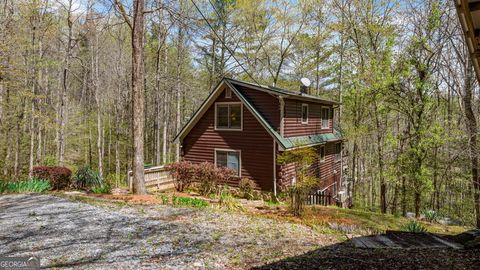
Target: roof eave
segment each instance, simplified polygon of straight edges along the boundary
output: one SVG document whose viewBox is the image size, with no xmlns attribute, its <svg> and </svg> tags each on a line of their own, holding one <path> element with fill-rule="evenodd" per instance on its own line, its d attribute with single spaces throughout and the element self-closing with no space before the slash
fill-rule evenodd
<svg viewBox="0 0 480 270">
<path fill-rule="evenodd" d="M 479 67 L 480 59 L 480 47 L 478 43 L 475 43 L 476 38 L 475 35 L 475 30 L 473 23 L 473 16 L 469 6 L 469 2 L 466 0 L 454 0 L 461 27 L 462 28 L 467 45 L 471 60 L 472 60 L 475 72 L 478 80 L 480 81 L 480 65 Z"/>
</svg>

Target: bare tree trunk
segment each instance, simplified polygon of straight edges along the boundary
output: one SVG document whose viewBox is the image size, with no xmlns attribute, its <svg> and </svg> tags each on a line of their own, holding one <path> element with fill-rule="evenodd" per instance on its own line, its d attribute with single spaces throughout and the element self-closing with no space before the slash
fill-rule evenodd
<svg viewBox="0 0 480 270">
<path fill-rule="evenodd" d="M 471 64 L 470 62 L 467 62 L 466 74 L 464 90 L 463 101 L 465 112 L 465 116 L 467 120 L 467 127 L 469 139 L 469 146 L 471 169 L 472 179 L 472 183 L 474 195 L 474 201 L 476 220 L 476 224 L 477 228 L 480 228 L 480 189 L 478 161 L 477 144 L 477 124 L 474 112 L 473 110 L 472 99 L 473 94 L 472 87 L 473 74 Z"/>
<path fill-rule="evenodd" d="M 134 154 L 132 170 L 133 168 L 133 192 L 136 194 L 145 194 L 146 192 L 144 180 L 144 127 L 145 123 L 144 88 L 144 64 L 143 60 L 144 32 L 144 0 L 134 0 L 133 4 L 134 6 L 132 33 L 132 85 L 133 126 L 133 148 Z"/>
<path fill-rule="evenodd" d="M 31 55 L 32 59 L 31 64 L 31 74 L 33 77 L 31 81 L 32 93 L 31 108 L 30 131 L 30 142 L 29 165 L 29 178 L 32 178 L 33 169 L 35 154 L 35 142 L 36 116 L 36 100 L 37 90 L 36 92 L 37 84 L 37 80 L 36 55 L 36 29 L 37 25 L 32 25 L 32 51 Z M 33 23 L 36 24 L 36 20 L 32 18 Z"/>
<path fill-rule="evenodd" d="M 183 27 L 182 22 L 178 25 L 177 50 L 177 59 L 176 82 L 176 135 L 180 132 L 182 122 L 181 119 L 182 115 L 181 106 L 183 93 L 182 92 L 182 85 L 181 78 L 183 65 L 184 53 L 184 31 Z M 180 143 L 176 143 L 176 156 L 175 154 L 176 161 L 180 161 Z M 184 0 L 180 0 L 180 16 L 185 15 L 183 14 L 185 7 Z"/>
<path fill-rule="evenodd" d="M 91 71 L 93 90 L 95 94 L 96 107 L 97 121 L 97 142 L 98 168 L 99 174 L 103 179 L 103 136 L 102 129 L 103 131 L 102 120 L 102 114 L 101 109 L 102 111 L 101 100 L 98 85 L 99 80 L 98 75 L 99 70 L 98 69 L 98 57 L 96 49 L 96 46 L 98 46 L 98 37 L 96 34 L 95 39 L 95 45 L 92 45 L 91 54 Z"/>
<path fill-rule="evenodd" d="M 68 5 L 67 16 L 68 33 L 68 37 L 65 55 L 64 62 L 62 89 L 60 96 L 60 102 L 59 123 L 58 152 L 59 162 L 60 166 L 64 166 L 65 144 L 65 114 L 66 102 L 68 90 L 68 75 L 70 67 L 71 50 L 73 39 L 73 29 L 72 6 L 72 0 L 70 0 Z"/>
<path fill-rule="evenodd" d="M 168 126 L 170 116 L 169 99 L 170 98 L 168 92 L 169 87 L 165 87 L 164 90 L 164 103 L 163 101 L 164 106 L 163 113 L 164 113 L 163 118 L 163 139 L 162 148 L 163 146 L 162 153 L 163 153 L 162 160 L 162 164 L 166 164 L 169 160 L 168 159 L 169 152 L 168 147 L 168 130 L 169 124 Z M 164 63 L 165 74 L 167 74 L 168 53 L 167 48 L 165 48 Z"/>
</svg>

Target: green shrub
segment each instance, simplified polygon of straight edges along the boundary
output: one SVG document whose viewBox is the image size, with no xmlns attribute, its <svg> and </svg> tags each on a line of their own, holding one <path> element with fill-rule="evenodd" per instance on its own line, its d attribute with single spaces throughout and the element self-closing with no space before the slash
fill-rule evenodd
<svg viewBox="0 0 480 270">
<path fill-rule="evenodd" d="M 427 229 L 421 224 L 414 220 L 413 220 L 402 226 L 401 230 L 406 232 L 410 232 L 417 233 L 427 232 Z"/>
<path fill-rule="evenodd" d="M 32 180 L 13 182 L 11 182 L 7 184 L 6 185 L 5 191 L 7 192 L 14 193 L 35 192 L 43 192 L 48 190 L 51 188 L 50 184 L 48 180 L 34 179 L 30 179 Z"/>
<path fill-rule="evenodd" d="M 92 169 L 88 166 L 85 166 L 81 168 L 77 170 L 77 171 L 73 177 L 73 183 L 74 187 L 80 189 L 87 190 L 91 189 L 95 187 L 100 187 L 104 185 L 103 180 L 98 172 Z"/>
<path fill-rule="evenodd" d="M 254 198 L 253 191 L 254 191 L 256 186 L 254 181 L 250 179 L 246 178 L 242 178 L 239 183 L 239 187 L 242 197 L 250 200 Z"/>
<path fill-rule="evenodd" d="M 168 204 L 170 201 L 170 197 L 166 194 L 160 194 L 159 196 L 162 201 L 162 204 Z"/>
<path fill-rule="evenodd" d="M 110 194 L 111 192 L 111 186 L 107 184 L 106 184 L 99 186 L 95 186 L 91 189 L 93 193 L 100 194 Z"/>
<path fill-rule="evenodd" d="M 436 211 L 429 209 L 425 210 L 424 210 L 423 214 L 424 214 L 426 220 L 430 222 L 436 222 L 438 218 L 438 213 Z"/>
<path fill-rule="evenodd" d="M 34 166 L 32 173 L 33 177 L 37 179 L 43 179 L 48 180 L 53 189 L 59 190 L 64 189 L 70 187 L 71 183 L 71 174 L 72 174 L 71 170 L 65 167 L 57 166 Z"/>
<path fill-rule="evenodd" d="M 196 198 L 184 197 L 179 197 L 173 196 L 172 201 L 174 205 L 186 206 L 197 207 L 204 207 L 208 206 L 208 202 L 204 200 Z"/>
<path fill-rule="evenodd" d="M 58 162 L 57 158 L 53 156 L 48 156 L 48 155 L 43 157 L 40 163 L 43 166 L 54 166 L 58 165 L 59 162 Z"/>
<path fill-rule="evenodd" d="M 7 187 L 7 182 L 3 180 L 0 180 L 0 194 L 6 191 Z"/>
</svg>

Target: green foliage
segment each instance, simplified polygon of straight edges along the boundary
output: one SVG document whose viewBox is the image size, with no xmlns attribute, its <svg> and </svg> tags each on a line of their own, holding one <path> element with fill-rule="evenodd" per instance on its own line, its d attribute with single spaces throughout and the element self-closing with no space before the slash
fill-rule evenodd
<svg viewBox="0 0 480 270">
<path fill-rule="evenodd" d="M 200 208 L 206 207 L 208 206 L 208 202 L 204 200 L 196 198 L 185 197 L 181 197 L 173 196 L 172 199 L 172 201 L 174 205 L 183 206 L 197 207 Z"/>
<path fill-rule="evenodd" d="M 0 179 L 0 194 L 6 191 L 7 187 L 7 183 L 8 185 L 7 181 Z"/>
<path fill-rule="evenodd" d="M 96 171 L 92 169 L 88 166 L 85 166 L 81 168 L 77 170 L 77 171 L 73 177 L 73 183 L 75 188 L 87 190 L 96 187 L 96 188 L 104 186 L 103 179 L 101 179 L 100 174 Z"/>
<path fill-rule="evenodd" d="M 438 218 L 438 215 L 436 211 L 430 209 L 426 209 L 426 211 L 425 209 L 423 213 L 424 215 L 426 220 L 430 222 L 436 222 Z"/>
<path fill-rule="evenodd" d="M 313 147 L 306 148 L 303 148 L 287 151 L 278 156 L 277 163 L 282 164 L 288 164 L 293 163 L 295 166 L 296 183 L 289 187 L 287 191 L 289 198 L 289 211 L 295 216 L 300 216 L 303 214 L 304 210 L 305 201 L 308 194 L 314 187 L 318 187 L 319 183 L 319 179 L 308 175 L 308 170 L 312 163 L 318 159 L 318 155 Z"/>
<path fill-rule="evenodd" d="M 401 227 L 401 230 L 407 232 L 420 233 L 427 232 L 427 229 L 421 224 L 414 220 L 411 221 Z"/>
<path fill-rule="evenodd" d="M 224 186 L 224 187 L 220 189 L 218 197 L 219 197 L 219 202 L 220 206 L 226 209 L 231 210 L 238 210 L 243 211 L 244 209 L 241 203 L 236 200 L 231 193 L 228 187 Z"/>
<path fill-rule="evenodd" d="M 40 163 L 40 165 L 45 166 L 56 166 L 58 165 L 58 161 L 56 157 L 54 156 L 45 156 Z"/>
<path fill-rule="evenodd" d="M 50 184 L 48 180 L 36 179 L 31 179 L 26 181 L 10 182 L 3 186 L 4 190 L 4 192 L 11 193 L 17 193 L 34 192 L 38 192 L 38 193 L 46 191 L 50 189 L 51 188 Z"/>
<path fill-rule="evenodd" d="M 254 196 L 253 192 L 256 186 L 254 181 L 248 178 L 242 178 L 239 183 L 239 189 L 241 193 L 242 197 L 250 200 L 254 198 Z"/>
<path fill-rule="evenodd" d="M 162 200 L 162 204 L 166 205 L 167 204 L 170 202 L 170 197 L 166 194 L 162 194 L 164 193 L 160 194 L 159 195 L 160 199 Z"/>
<path fill-rule="evenodd" d="M 110 194 L 111 192 L 111 186 L 108 184 L 103 184 L 105 185 L 95 186 L 91 188 L 91 189 L 93 193 L 100 194 Z"/>
</svg>

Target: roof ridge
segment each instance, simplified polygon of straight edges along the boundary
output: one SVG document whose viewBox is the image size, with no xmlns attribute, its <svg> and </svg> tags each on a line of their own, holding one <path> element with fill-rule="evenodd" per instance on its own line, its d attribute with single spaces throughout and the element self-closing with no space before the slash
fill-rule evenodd
<svg viewBox="0 0 480 270">
<path fill-rule="evenodd" d="M 256 87 L 262 89 L 266 91 L 272 92 L 286 96 L 288 98 L 305 99 L 316 102 L 321 103 L 325 103 L 335 105 L 339 105 L 342 103 L 335 101 L 327 99 L 326 99 L 316 96 L 290 90 L 281 88 L 274 86 L 270 86 L 258 84 L 242 80 L 235 79 L 227 77 L 222 78 L 234 84 L 244 84 Z"/>
</svg>

